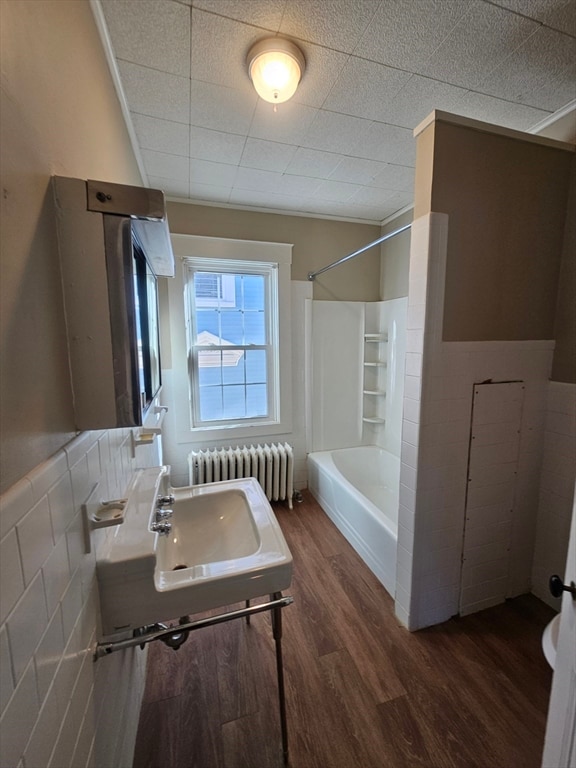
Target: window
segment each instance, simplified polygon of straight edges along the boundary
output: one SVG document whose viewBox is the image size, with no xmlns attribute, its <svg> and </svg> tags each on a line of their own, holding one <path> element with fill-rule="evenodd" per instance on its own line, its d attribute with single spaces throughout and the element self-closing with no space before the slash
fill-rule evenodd
<svg viewBox="0 0 576 768">
<path fill-rule="evenodd" d="M 291 294 L 290 270 L 292 246 L 288 244 L 173 234 L 171 238 L 175 255 L 182 262 L 174 278 L 164 284 L 167 295 L 163 297 L 164 321 L 168 323 L 169 333 L 165 339 L 164 372 L 165 398 L 172 410 L 176 442 L 188 444 L 271 440 L 292 431 L 291 320 L 290 316 Z"/>
<path fill-rule="evenodd" d="M 276 421 L 278 409 L 277 387 L 278 353 L 277 333 L 278 323 L 278 294 L 277 265 L 273 263 L 187 258 L 185 264 L 188 343 L 192 401 L 192 427 L 221 426 L 246 421 Z"/>
</svg>

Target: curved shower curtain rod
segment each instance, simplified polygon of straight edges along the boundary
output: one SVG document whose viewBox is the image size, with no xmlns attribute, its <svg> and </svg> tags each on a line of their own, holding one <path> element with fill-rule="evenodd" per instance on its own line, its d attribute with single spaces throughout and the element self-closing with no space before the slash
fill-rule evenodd
<svg viewBox="0 0 576 768">
<path fill-rule="evenodd" d="M 312 281 L 316 276 L 341 264 L 375 246 L 405 231 L 411 227 L 411 223 L 400 228 L 379 238 L 354 252 L 332 263 L 317 271 L 308 273 L 308 280 Z"/>
</svg>

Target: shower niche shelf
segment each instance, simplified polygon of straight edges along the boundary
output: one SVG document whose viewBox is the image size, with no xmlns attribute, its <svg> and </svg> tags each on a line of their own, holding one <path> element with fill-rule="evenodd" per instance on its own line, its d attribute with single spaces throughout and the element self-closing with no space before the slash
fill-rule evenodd
<svg viewBox="0 0 576 768">
<path fill-rule="evenodd" d="M 376 427 L 385 423 L 383 416 L 384 399 L 386 394 L 385 385 L 385 370 L 387 366 L 386 355 L 387 349 L 386 345 L 388 340 L 387 334 L 378 332 L 365 332 L 364 337 L 364 353 L 363 364 L 364 368 L 363 391 L 363 408 L 362 423 Z"/>
</svg>

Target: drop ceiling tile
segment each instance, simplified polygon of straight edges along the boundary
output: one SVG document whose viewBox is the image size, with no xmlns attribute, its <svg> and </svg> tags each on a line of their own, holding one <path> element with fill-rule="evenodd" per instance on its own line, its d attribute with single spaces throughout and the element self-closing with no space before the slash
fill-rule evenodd
<svg viewBox="0 0 576 768">
<path fill-rule="evenodd" d="M 563 34 L 541 26 L 525 43 L 518 48 L 478 86 L 477 90 L 496 97 L 546 110 L 555 110 L 565 105 L 565 90 L 571 79 L 573 84 L 576 78 L 576 40 Z M 559 93 L 555 88 L 556 81 L 564 85 Z"/>
<path fill-rule="evenodd" d="M 190 159 L 190 183 L 199 184 L 204 184 L 232 188 L 237 172 L 237 166 L 221 163 L 194 159 Z"/>
<path fill-rule="evenodd" d="M 189 198 L 189 187 L 186 182 L 168 178 L 158 177 L 152 175 L 148 175 L 148 180 L 150 188 L 162 190 L 166 196 Z"/>
<path fill-rule="evenodd" d="M 386 104 L 385 118 L 384 122 L 407 128 L 412 130 L 435 109 L 458 113 L 458 105 L 467 92 L 465 89 L 414 74 L 397 95 Z"/>
<path fill-rule="evenodd" d="M 223 132 L 190 125 L 190 145 L 189 156 L 193 158 L 233 164 L 238 164 L 242 155 L 246 139 L 244 135 Z"/>
<path fill-rule="evenodd" d="M 222 186 L 190 182 L 190 198 L 194 200 L 211 202 L 228 203 L 231 191 L 229 186 Z"/>
<path fill-rule="evenodd" d="M 387 104 L 410 79 L 410 74 L 372 61 L 368 61 L 354 57 L 350 57 L 323 106 L 325 109 L 374 120 L 386 120 Z"/>
<path fill-rule="evenodd" d="M 242 23 L 193 8 L 192 13 L 191 56 L 191 79 L 217 84 L 236 89 L 248 95 L 255 95 L 246 66 L 246 55 L 253 43 L 262 37 L 262 31 Z"/>
<path fill-rule="evenodd" d="M 190 90 L 189 79 L 146 68 L 136 64 L 120 61 L 118 64 L 124 92 L 131 111 L 137 113 L 166 120 L 188 124 L 190 112 L 190 103 L 189 96 Z"/>
<path fill-rule="evenodd" d="M 257 99 L 255 92 L 247 95 L 235 89 L 215 84 L 192 80 L 190 84 L 190 116 L 191 124 L 198 127 L 236 134 L 245 134 L 250 126 Z"/>
<path fill-rule="evenodd" d="M 235 188 L 230 194 L 229 203 L 239 205 L 261 208 L 279 212 L 287 210 L 292 211 L 302 210 L 301 206 L 303 197 L 286 195 L 270 192 L 266 192 L 254 190 L 239 190 Z"/>
<path fill-rule="evenodd" d="M 387 207 L 378 205 L 376 206 L 363 205 L 361 206 L 352 206 L 350 213 L 351 217 L 364 219 L 370 221 L 380 222 L 389 215 Z"/>
<path fill-rule="evenodd" d="M 394 199 L 397 193 L 393 191 L 381 188 L 373 187 L 365 187 L 360 189 L 359 189 L 351 199 L 351 202 L 356 205 L 362 205 L 381 206 L 393 199 Z"/>
<path fill-rule="evenodd" d="M 158 151 L 176 155 L 188 156 L 189 146 L 189 127 L 182 123 L 178 123 L 138 114 L 131 114 L 132 119 L 140 148 Z"/>
<path fill-rule="evenodd" d="M 116 57 L 123 60 L 184 77 L 190 77 L 190 9 L 178 3 L 164 0 L 124 0 L 120 2 L 113 0 L 102 0 L 101 4 Z"/>
<path fill-rule="evenodd" d="M 234 19 L 266 29 L 278 32 L 287 1 L 288 0 L 192 0 L 194 8 L 203 9 L 228 18 Z"/>
<path fill-rule="evenodd" d="M 318 110 L 291 100 L 278 106 L 276 113 L 272 105 L 259 98 L 249 130 L 249 137 L 289 144 L 298 145 L 316 116 Z"/>
<path fill-rule="evenodd" d="M 333 153 L 299 147 L 292 160 L 286 169 L 287 173 L 314 177 L 320 179 L 328 178 L 335 170 L 341 161 L 341 155 Z"/>
<path fill-rule="evenodd" d="M 415 167 L 416 145 L 412 130 L 378 122 L 371 122 L 357 138 L 354 155 L 366 158 L 394 164 Z"/>
<path fill-rule="evenodd" d="M 380 187 L 385 189 L 413 193 L 415 169 L 413 167 L 397 165 L 386 164 L 382 172 L 375 176 L 368 184 L 368 186 Z"/>
<path fill-rule="evenodd" d="M 533 21 L 481 1 L 477 0 L 470 6 L 468 11 L 423 67 L 427 76 L 460 86 L 472 89 L 500 65 L 507 56 L 521 45 L 536 31 L 539 25 Z"/>
<path fill-rule="evenodd" d="M 307 213 L 319 216 L 326 217 L 342 218 L 370 223 L 376 223 L 381 221 L 380 211 L 373 207 L 365 206 L 357 206 L 345 202 L 327 201 L 316 198 L 309 198 L 301 201 L 301 209 Z M 332 260 L 336 260 L 346 255 L 346 252 L 341 251 L 333 253 Z M 326 258 L 326 263 L 330 263 L 330 259 Z"/>
<path fill-rule="evenodd" d="M 147 174 L 152 176 L 170 179 L 188 184 L 189 180 L 189 160 L 180 156 L 148 150 L 143 150 L 142 154 Z"/>
<path fill-rule="evenodd" d="M 388 201 L 382 206 L 381 211 L 382 219 L 386 219 L 395 215 L 412 205 L 413 205 L 413 196 L 406 196 L 404 197 L 396 197 Z"/>
<path fill-rule="evenodd" d="M 551 81 L 542 86 L 537 90 L 532 93 L 531 98 L 533 102 L 544 106 L 545 109 L 554 112 L 563 107 L 569 103 L 573 103 L 576 98 L 576 73 L 573 66 L 569 66 Z"/>
<path fill-rule="evenodd" d="M 310 177 L 285 174 L 283 174 L 277 192 L 289 196 L 301 197 L 299 198 L 310 196 L 317 194 L 318 189 L 322 181 Z"/>
<path fill-rule="evenodd" d="M 527 130 L 551 114 L 550 112 L 499 99 L 470 91 L 464 97 L 460 103 L 458 113 L 464 116 L 517 130 Z"/>
<path fill-rule="evenodd" d="M 301 143 L 304 147 L 349 155 L 356 155 L 353 150 L 357 148 L 359 136 L 365 131 L 370 124 L 368 120 L 358 118 L 329 111 L 319 110 L 314 120 Z"/>
<path fill-rule="evenodd" d="M 384 163 L 380 163 L 375 161 L 352 157 L 344 157 L 335 169 L 330 175 L 330 179 L 336 181 L 341 181 L 353 184 L 367 184 L 375 177 L 384 171 L 388 166 Z"/>
<path fill-rule="evenodd" d="M 270 192 L 277 192 L 280 186 L 282 179 L 282 173 L 239 167 L 234 185 L 234 192 L 241 189 L 246 190 L 257 191 L 263 194 Z"/>
<path fill-rule="evenodd" d="M 285 171 L 295 153 L 296 149 L 293 145 L 284 144 L 277 142 L 272 142 L 258 139 L 248 138 L 246 141 L 240 164 L 245 167 L 281 172 Z"/>
<path fill-rule="evenodd" d="M 296 102 L 319 108 L 324 102 L 338 78 L 348 59 L 348 54 L 341 53 L 330 49 L 308 43 L 303 45 L 297 41 L 305 57 L 306 63 L 306 68 L 294 97 L 293 98 Z"/>
<path fill-rule="evenodd" d="M 347 202 L 357 193 L 362 189 L 362 185 L 330 180 L 325 180 L 320 183 L 317 192 L 319 198 L 324 200 L 338 202 Z"/>
<path fill-rule="evenodd" d="M 378 5 L 372 0 L 289 0 L 286 5 L 280 29 L 281 33 L 345 52 L 352 51 L 374 15 Z"/>
<path fill-rule="evenodd" d="M 539 21 L 554 29 L 576 37 L 576 3 L 572 0 L 556 0 L 552 2 L 548 0 L 495 0 L 497 5 Z"/>
<path fill-rule="evenodd" d="M 443 0 L 417 0 L 417 2 L 402 0 L 388 0 L 381 4 L 353 53 L 358 56 L 411 72 L 422 66 L 451 32 L 467 10 L 472 0 L 458 0 L 454 2 Z"/>
</svg>

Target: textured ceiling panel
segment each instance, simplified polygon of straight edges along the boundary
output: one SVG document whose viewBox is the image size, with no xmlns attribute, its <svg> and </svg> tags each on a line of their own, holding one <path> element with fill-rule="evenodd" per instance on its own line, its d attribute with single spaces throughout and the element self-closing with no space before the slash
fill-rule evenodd
<svg viewBox="0 0 576 768">
<path fill-rule="evenodd" d="M 352 52 L 372 19 L 378 7 L 378 3 L 373 0 L 289 0 L 286 5 L 280 28 L 280 32 L 284 35 L 307 41 L 348 53 Z"/>
<path fill-rule="evenodd" d="M 178 3 L 161 0 L 102 0 L 116 56 L 121 59 L 184 77 L 190 77 L 190 14 L 189 9 Z"/>
<path fill-rule="evenodd" d="M 378 222 L 409 206 L 413 195 L 415 154 L 413 130 L 434 108 L 525 131 L 576 100 L 576 0 L 100 0 L 123 90 L 147 182 L 175 197 L 207 202 Z M 246 54 L 254 42 L 277 33 L 298 43 L 306 59 L 305 73 L 293 99 L 275 108 L 257 97 L 246 71 Z"/>
</svg>

